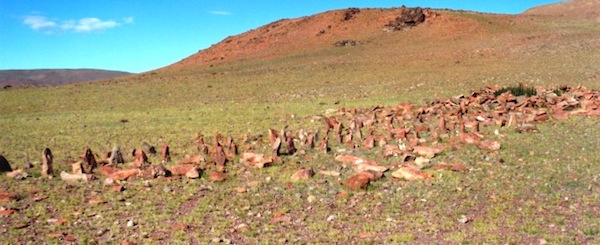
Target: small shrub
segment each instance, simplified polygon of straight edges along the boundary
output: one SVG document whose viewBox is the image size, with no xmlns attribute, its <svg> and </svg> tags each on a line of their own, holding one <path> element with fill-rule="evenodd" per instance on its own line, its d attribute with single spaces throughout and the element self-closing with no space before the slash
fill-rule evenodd
<svg viewBox="0 0 600 245">
<path fill-rule="evenodd" d="M 500 95 L 506 92 L 510 92 L 512 95 L 517 96 L 527 96 L 527 97 L 536 95 L 537 94 L 536 90 L 532 87 L 527 87 L 522 84 L 517 85 L 519 86 L 509 87 L 505 87 L 498 90 L 493 94 L 496 96 Z"/>
</svg>

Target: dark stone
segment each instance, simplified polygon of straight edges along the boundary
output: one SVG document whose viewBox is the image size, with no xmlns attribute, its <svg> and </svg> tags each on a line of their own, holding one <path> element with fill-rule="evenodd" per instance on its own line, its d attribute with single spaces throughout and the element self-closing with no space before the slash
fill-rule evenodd
<svg viewBox="0 0 600 245">
<path fill-rule="evenodd" d="M 355 46 L 359 44 L 360 44 L 360 42 L 353 40 L 342 40 L 335 43 L 334 46 L 339 47 Z"/>
<path fill-rule="evenodd" d="M 12 169 L 7 159 L 1 155 L 0 156 L 0 172 L 11 172 L 12 170 Z"/>
<path fill-rule="evenodd" d="M 414 8 L 410 8 L 402 7 L 400 16 L 397 17 L 394 21 L 390 21 L 386 26 L 391 27 L 395 30 L 401 30 L 405 28 L 412 27 L 424 22 L 426 18 L 426 16 L 422 8 L 418 7 Z"/>
<path fill-rule="evenodd" d="M 356 14 L 360 13 L 360 9 L 356 8 L 349 8 L 344 14 L 344 21 L 347 21 L 353 18 Z"/>
</svg>

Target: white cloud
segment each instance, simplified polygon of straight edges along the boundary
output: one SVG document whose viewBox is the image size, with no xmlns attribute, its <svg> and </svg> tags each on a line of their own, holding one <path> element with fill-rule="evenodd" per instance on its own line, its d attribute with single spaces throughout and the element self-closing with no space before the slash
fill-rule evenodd
<svg viewBox="0 0 600 245">
<path fill-rule="evenodd" d="M 100 30 L 109 29 L 115 27 L 119 25 L 120 24 L 114 21 L 104 21 L 97 18 L 81 18 L 77 23 L 72 29 L 77 32 L 88 32 Z"/>
<path fill-rule="evenodd" d="M 208 13 L 215 15 L 232 15 L 232 13 L 231 12 L 223 11 L 209 11 Z"/>
<path fill-rule="evenodd" d="M 129 24 L 134 23 L 134 18 L 132 17 L 127 17 L 125 18 L 124 19 L 124 23 Z"/>
<path fill-rule="evenodd" d="M 27 25 L 36 31 L 43 30 L 47 33 L 52 33 L 60 30 L 65 31 L 69 31 L 81 33 L 86 33 L 95 31 L 99 31 L 116 27 L 122 24 L 118 22 L 111 20 L 102 20 L 98 18 L 92 17 L 88 17 L 77 20 L 66 20 L 60 21 L 60 25 L 53 21 L 49 21 L 46 17 L 39 15 L 30 15 L 32 16 L 27 16 L 23 19 L 23 23 Z M 128 17 L 123 19 L 123 23 L 128 24 L 133 23 L 133 17 Z"/>
<path fill-rule="evenodd" d="M 52 21 L 47 20 L 46 17 L 37 15 L 34 15 L 30 16 L 26 16 L 23 21 L 23 23 L 29 26 L 33 29 L 36 30 L 52 28 L 56 26 L 56 23 Z"/>
</svg>

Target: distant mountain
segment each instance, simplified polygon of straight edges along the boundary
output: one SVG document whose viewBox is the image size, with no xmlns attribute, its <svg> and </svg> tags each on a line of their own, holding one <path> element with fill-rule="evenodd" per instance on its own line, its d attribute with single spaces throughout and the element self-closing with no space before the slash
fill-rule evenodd
<svg viewBox="0 0 600 245">
<path fill-rule="evenodd" d="M 90 69 L 34 69 L 30 70 L 0 70 L 0 88 L 26 86 L 53 86 L 65 84 L 107 79 L 123 76 L 132 75 L 132 73 L 117 71 Z"/>
</svg>

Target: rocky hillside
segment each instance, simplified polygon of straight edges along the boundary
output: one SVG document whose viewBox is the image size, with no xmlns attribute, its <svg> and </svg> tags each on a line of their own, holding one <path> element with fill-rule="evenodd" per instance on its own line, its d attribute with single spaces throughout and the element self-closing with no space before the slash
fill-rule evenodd
<svg viewBox="0 0 600 245">
<path fill-rule="evenodd" d="M 235 36 L 231 36 L 205 50 L 201 50 L 194 54 L 171 66 L 178 67 L 198 64 L 215 63 L 277 57 L 335 46 L 356 45 L 361 39 L 380 33 L 398 31 L 430 22 L 437 17 L 437 13 L 431 9 L 411 8 L 402 7 L 387 9 L 363 9 L 353 8 L 330 11 L 306 17 L 291 19 L 283 19 Z"/>
</svg>

